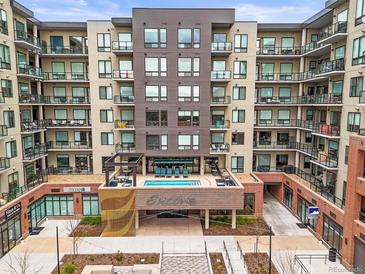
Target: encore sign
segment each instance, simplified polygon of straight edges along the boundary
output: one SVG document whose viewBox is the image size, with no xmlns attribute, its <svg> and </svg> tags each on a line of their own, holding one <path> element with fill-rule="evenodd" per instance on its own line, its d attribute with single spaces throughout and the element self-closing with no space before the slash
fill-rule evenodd
<svg viewBox="0 0 365 274">
<path fill-rule="evenodd" d="M 189 197 L 162 197 L 158 195 L 153 195 L 147 199 L 146 204 L 148 206 L 190 206 L 195 204 L 196 200 L 195 198 Z"/>
<path fill-rule="evenodd" d="M 91 187 L 64 187 L 64 192 L 91 192 Z"/>
<path fill-rule="evenodd" d="M 5 219 L 8 220 L 10 219 L 15 215 L 19 213 L 20 213 L 21 209 L 21 204 L 19 203 L 10 208 L 5 211 Z"/>
</svg>

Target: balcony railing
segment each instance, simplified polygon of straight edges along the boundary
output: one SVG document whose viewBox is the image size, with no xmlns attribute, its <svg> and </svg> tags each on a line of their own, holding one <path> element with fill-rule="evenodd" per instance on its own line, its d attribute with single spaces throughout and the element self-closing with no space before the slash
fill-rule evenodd
<svg viewBox="0 0 365 274">
<path fill-rule="evenodd" d="M 19 103 L 34 104 L 90 104 L 90 102 L 89 97 L 58 97 L 39 95 L 31 94 L 27 94 L 25 95 L 20 95 L 19 98 Z"/>
<path fill-rule="evenodd" d="M 88 119 L 74 119 L 70 120 L 64 119 L 52 119 L 48 121 L 48 126 L 51 127 L 87 127 L 91 126 L 91 121 Z"/>
<path fill-rule="evenodd" d="M 341 104 L 342 102 L 342 95 L 338 95 L 334 94 L 329 94 L 310 95 L 298 96 L 294 96 L 286 97 L 274 96 L 256 97 L 255 99 L 255 103 L 258 104 Z M 365 94 L 364 96 L 364 101 L 365 99 Z"/>
<path fill-rule="evenodd" d="M 257 50 L 256 54 L 259 55 L 283 55 L 287 56 L 294 55 L 301 55 L 301 48 L 299 47 L 260 47 L 262 48 L 257 48 Z"/>
<path fill-rule="evenodd" d="M 48 54 L 53 55 L 51 54 L 68 55 L 78 55 L 87 54 L 88 52 L 88 47 L 71 46 L 45 46 L 47 47 L 42 47 L 42 54 Z"/>
<path fill-rule="evenodd" d="M 338 166 L 338 159 L 336 155 L 327 154 L 326 152 L 322 151 L 318 151 L 317 155 L 314 156 L 313 162 L 317 163 L 328 168 L 337 168 Z"/>
<path fill-rule="evenodd" d="M 328 27 L 322 32 L 320 33 L 319 37 L 319 41 L 320 41 L 327 38 L 339 33 L 346 33 L 347 31 L 347 22 L 343 21 L 344 22 L 338 22 Z"/>
<path fill-rule="evenodd" d="M 48 141 L 47 144 L 48 149 L 87 149 L 91 149 L 92 147 L 92 146 L 91 142 L 85 141 L 65 141 L 67 142 L 59 141 Z"/>
<path fill-rule="evenodd" d="M 283 141 L 279 142 L 263 141 L 255 141 L 253 147 L 257 149 L 296 149 L 298 144 L 297 142 Z"/>
<path fill-rule="evenodd" d="M 216 80 L 220 80 L 231 79 L 231 71 L 211 71 L 211 79 Z"/>
<path fill-rule="evenodd" d="M 222 143 L 212 143 L 210 146 L 210 152 L 217 153 L 226 153 L 230 152 L 230 146 L 227 142 L 226 144 Z"/>
<path fill-rule="evenodd" d="M 33 120 L 35 121 L 23 122 L 22 121 L 21 127 L 21 131 L 24 132 L 29 132 L 36 131 L 44 129 L 46 129 L 47 126 L 49 121 L 45 120 Z"/>
<path fill-rule="evenodd" d="M 231 102 L 231 97 L 229 96 L 214 96 L 212 97 L 211 98 L 211 104 L 230 104 Z"/>
<path fill-rule="evenodd" d="M 113 79 L 130 80 L 134 79 L 134 74 L 133 70 L 113 70 Z"/>
<path fill-rule="evenodd" d="M 117 104 L 130 104 L 135 102 L 135 97 L 132 95 L 128 96 L 124 96 L 116 95 L 118 96 L 114 96 L 114 103 Z"/>
<path fill-rule="evenodd" d="M 47 168 L 47 174 L 50 175 L 62 175 L 66 174 L 68 175 L 81 174 L 86 175 L 93 174 L 93 170 L 90 168 L 86 166 L 78 167 L 69 167 L 71 166 L 65 167 L 52 167 L 54 166 Z"/>
<path fill-rule="evenodd" d="M 117 129 L 130 129 L 134 128 L 134 120 L 115 120 L 114 125 L 116 130 Z"/>
<path fill-rule="evenodd" d="M 15 30 L 15 40 L 18 41 L 23 41 L 37 47 L 40 47 L 40 42 L 39 38 L 29 34 L 26 32 L 19 30 Z"/>
<path fill-rule="evenodd" d="M 260 127 L 296 127 L 297 125 L 297 120 L 295 119 L 257 119 L 254 125 Z"/>
<path fill-rule="evenodd" d="M 343 58 L 339 59 L 326 62 L 320 65 L 320 66 L 318 69 L 318 70 L 317 74 L 321 74 L 333 72 L 338 71 L 344 71 L 345 67 L 345 59 Z"/>
<path fill-rule="evenodd" d="M 112 50 L 121 51 L 129 51 L 133 50 L 133 42 L 129 41 L 113 41 L 112 44 Z"/>
<path fill-rule="evenodd" d="M 115 145 L 115 151 L 118 152 L 134 152 L 136 151 L 135 144 L 133 143 L 119 143 Z"/>
<path fill-rule="evenodd" d="M 297 81 L 301 80 L 300 73 L 260 73 L 256 74 L 256 81 Z"/>
<path fill-rule="evenodd" d="M 211 51 L 222 52 L 232 51 L 232 43 L 230 42 L 212 42 L 211 47 Z"/>
<path fill-rule="evenodd" d="M 88 75 L 88 73 L 84 72 L 44 72 L 43 74 L 44 80 L 49 81 L 63 81 L 67 80 L 74 81 L 87 81 L 89 80 Z"/>
<path fill-rule="evenodd" d="M 339 136 L 340 134 L 340 127 L 336 125 L 330 125 L 326 123 L 320 122 L 309 121 L 303 120 L 298 120 L 298 127 L 307 129 L 311 130 L 316 133 L 332 136 Z"/>
<path fill-rule="evenodd" d="M 320 44 L 316 42 L 311 42 L 303 46 L 302 50 L 303 54 L 310 52 L 320 47 Z"/>
<path fill-rule="evenodd" d="M 364 53 L 363 51 L 362 56 L 356 57 L 352 59 L 352 64 L 353 66 L 357 65 L 361 65 L 365 64 L 365 51 Z"/>
<path fill-rule="evenodd" d="M 10 159 L 5 157 L 0 157 L 0 171 L 6 170 L 6 169 L 10 168 Z"/>
<path fill-rule="evenodd" d="M 158 151 L 161 150 L 167 150 L 167 145 L 155 144 L 146 144 L 146 150 Z"/>
<path fill-rule="evenodd" d="M 4 137 L 8 136 L 8 130 L 6 126 L 4 125 L 0 125 L 0 137 Z"/>
<path fill-rule="evenodd" d="M 166 127 L 168 125 L 167 121 L 160 121 L 150 120 L 146 120 L 146 126 L 153 127 L 157 127 L 161 126 L 162 127 Z"/>
<path fill-rule="evenodd" d="M 11 68 L 11 64 L 12 63 L 8 62 L 3 61 L 0 57 L 0 69 L 5 69 L 10 70 Z"/>
<path fill-rule="evenodd" d="M 32 66 L 25 64 L 18 64 L 18 74 L 27 75 L 33 77 L 37 77 L 42 78 L 43 76 L 43 74 L 41 68 Z"/>
<path fill-rule="evenodd" d="M 37 145 L 32 148 L 25 149 L 24 152 L 23 159 L 26 160 L 32 160 L 43 156 L 47 154 L 48 148 L 47 149 L 47 144 L 39 144 L 41 145 Z"/>
<path fill-rule="evenodd" d="M 219 120 L 214 121 L 216 122 L 212 121 L 211 126 L 211 128 L 218 129 L 228 129 L 230 126 L 230 121 L 228 120 L 223 121 Z"/>
</svg>

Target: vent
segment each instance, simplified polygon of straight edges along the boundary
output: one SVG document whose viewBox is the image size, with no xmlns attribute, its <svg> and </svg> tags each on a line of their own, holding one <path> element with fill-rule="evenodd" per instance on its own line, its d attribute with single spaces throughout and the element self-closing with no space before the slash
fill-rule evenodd
<svg viewBox="0 0 365 274">
<path fill-rule="evenodd" d="M 330 211 L 330 216 L 335 219 L 336 219 L 336 214 L 334 214 L 334 213 Z"/>
<path fill-rule="evenodd" d="M 290 186 L 290 182 L 288 181 L 285 182 L 285 183 Z"/>
<path fill-rule="evenodd" d="M 53 188 L 52 187 L 51 192 L 55 193 L 56 192 L 60 192 L 60 189 L 58 188 Z"/>
<path fill-rule="evenodd" d="M 30 203 L 34 201 L 34 197 L 32 197 L 27 201 Z"/>
<path fill-rule="evenodd" d="M 314 205 L 317 205 L 317 201 L 314 199 L 311 200 Z"/>
<path fill-rule="evenodd" d="M 299 187 L 297 190 L 298 193 L 301 193 L 301 189 Z"/>
</svg>

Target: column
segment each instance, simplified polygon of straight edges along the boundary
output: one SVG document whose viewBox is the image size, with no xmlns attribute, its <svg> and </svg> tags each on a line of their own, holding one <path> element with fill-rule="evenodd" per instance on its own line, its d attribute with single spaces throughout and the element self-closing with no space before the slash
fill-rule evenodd
<svg viewBox="0 0 365 274">
<path fill-rule="evenodd" d="M 205 229 L 209 229 L 209 209 L 205 209 Z"/>
<path fill-rule="evenodd" d="M 232 229 L 236 229 L 236 209 L 232 209 Z"/>
<path fill-rule="evenodd" d="M 145 176 L 146 176 L 146 156 L 143 156 L 142 159 L 142 175 Z"/>
<path fill-rule="evenodd" d="M 135 210 L 135 229 L 138 229 L 139 227 L 139 211 L 137 210 Z"/>
<path fill-rule="evenodd" d="M 205 172 L 204 173 L 205 163 L 204 156 L 200 156 L 200 175 L 203 176 Z"/>
</svg>

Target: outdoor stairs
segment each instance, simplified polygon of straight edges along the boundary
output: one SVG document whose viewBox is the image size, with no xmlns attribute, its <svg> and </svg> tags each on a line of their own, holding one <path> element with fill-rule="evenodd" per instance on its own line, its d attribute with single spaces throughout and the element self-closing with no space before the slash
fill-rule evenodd
<svg viewBox="0 0 365 274">
<path fill-rule="evenodd" d="M 228 273 L 229 274 L 248 274 L 248 272 L 245 267 L 244 259 L 237 242 L 233 240 L 224 240 L 223 243 L 223 251 L 222 251 Z"/>
</svg>

